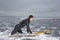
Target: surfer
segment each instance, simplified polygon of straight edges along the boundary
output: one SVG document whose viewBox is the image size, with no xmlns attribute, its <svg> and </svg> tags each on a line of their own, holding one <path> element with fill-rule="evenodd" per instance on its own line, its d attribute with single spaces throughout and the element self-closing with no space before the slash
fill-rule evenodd
<svg viewBox="0 0 60 40">
<path fill-rule="evenodd" d="M 29 17 L 27 19 L 23 20 L 18 24 L 16 25 L 14 29 L 11 33 L 11 35 L 13 35 L 18 32 L 19 33 L 23 33 L 21 29 L 22 28 L 25 26 L 27 26 L 27 31 L 28 33 L 32 33 L 32 32 L 29 26 L 30 22 L 33 21 L 34 16 L 33 15 L 29 15 Z"/>
</svg>

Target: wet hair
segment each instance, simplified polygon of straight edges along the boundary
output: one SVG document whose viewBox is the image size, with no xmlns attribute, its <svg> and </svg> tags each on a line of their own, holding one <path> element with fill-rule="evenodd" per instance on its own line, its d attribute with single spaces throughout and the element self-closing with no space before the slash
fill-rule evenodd
<svg viewBox="0 0 60 40">
<path fill-rule="evenodd" d="M 33 15 L 29 15 L 29 18 L 33 18 L 34 16 Z"/>
</svg>

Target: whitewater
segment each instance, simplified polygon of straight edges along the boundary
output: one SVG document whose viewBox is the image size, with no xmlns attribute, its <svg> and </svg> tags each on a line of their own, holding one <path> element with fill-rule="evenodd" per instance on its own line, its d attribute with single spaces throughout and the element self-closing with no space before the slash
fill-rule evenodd
<svg viewBox="0 0 60 40">
<path fill-rule="evenodd" d="M 34 37 L 28 37 L 22 36 L 24 37 L 17 37 L 19 36 L 15 37 L 8 37 L 11 36 L 9 30 L 4 31 L 6 32 L 0 32 L 0 40 L 60 40 L 60 37 L 52 37 L 51 35 L 47 35 L 43 34 L 44 35 L 38 35 Z"/>
</svg>

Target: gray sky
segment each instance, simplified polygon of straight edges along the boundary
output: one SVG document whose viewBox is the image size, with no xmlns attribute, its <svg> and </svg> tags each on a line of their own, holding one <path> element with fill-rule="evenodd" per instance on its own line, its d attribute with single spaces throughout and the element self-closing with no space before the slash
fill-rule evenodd
<svg viewBox="0 0 60 40">
<path fill-rule="evenodd" d="M 0 16 L 27 16 L 31 14 L 37 17 L 60 17 L 60 0 L 0 0 Z"/>
</svg>

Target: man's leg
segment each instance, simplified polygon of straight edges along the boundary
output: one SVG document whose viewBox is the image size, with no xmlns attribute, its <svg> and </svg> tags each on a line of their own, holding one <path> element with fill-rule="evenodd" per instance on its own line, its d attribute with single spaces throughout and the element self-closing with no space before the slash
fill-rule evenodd
<svg viewBox="0 0 60 40">
<path fill-rule="evenodd" d="M 17 24 L 14 29 L 11 33 L 11 35 L 13 35 L 18 32 L 17 29 Z"/>
<path fill-rule="evenodd" d="M 11 33 L 11 35 L 15 35 L 13 34 L 17 33 L 17 30 L 13 30 Z"/>
<path fill-rule="evenodd" d="M 19 28 L 18 33 L 23 33 L 21 29 L 20 30 Z"/>
</svg>

